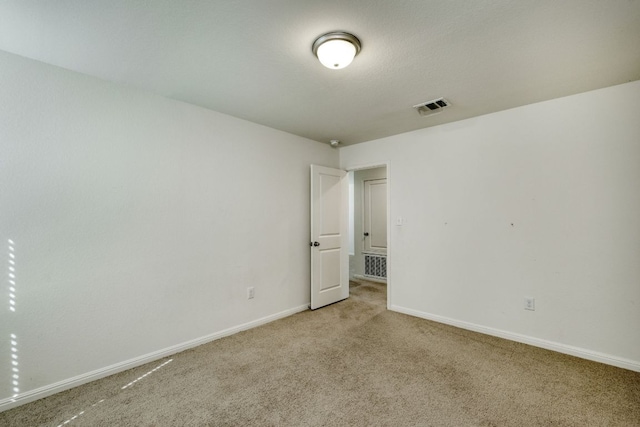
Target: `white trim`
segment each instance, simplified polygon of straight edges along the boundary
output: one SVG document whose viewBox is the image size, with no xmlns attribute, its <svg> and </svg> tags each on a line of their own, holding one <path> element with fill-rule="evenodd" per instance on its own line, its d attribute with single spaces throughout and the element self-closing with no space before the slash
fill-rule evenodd
<svg viewBox="0 0 640 427">
<path fill-rule="evenodd" d="M 364 164 L 354 165 L 345 168 L 344 170 L 348 171 L 352 171 L 365 170 L 388 166 L 388 161 L 386 162 L 376 162 Z"/>
<path fill-rule="evenodd" d="M 640 362 L 582 348 L 520 334 L 483 326 L 468 322 L 453 319 L 438 315 L 432 314 L 395 305 L 390 310 L 409 315 L 457 327 L 530 345 L 602 363 L 638 372 L 640 372 Z"/>
<path fill-rule="evenodd" d="M 391 176 L 391 171 L 390 161 L 385 162 L 386 167 L 387 197 L 387 258 L 386 263 L 387 275 L 386 279 L 387 287 L 387 310 L 392 306 L 391 279 L 391 270 L 390 266 L 392 263 L 392 242 L 391 235 L 392 227 L 391 204 L 391 193 L 392 189 L 391 184 L 392 183 Z"/>
<path fill-rule="evenodd" d="M 370 281 L 370 282 L 374 282 L 378 283 L 387 284 L 387 282 L 386 280 L 374 277 L 372 277 L 361 275 L 355 274 L 353 275 L 354 279 Z"/>
<path fill-rule="evenodd" d="M 19 394 L 16 398 L 7 398 L 0 400 L 0 412 L 52 395 L 56 393 L 130 369 L 180 352 L 209 342 L 283 318 L 309 309 L 310 305 L 306 304 L 267 316 L 199 338 L 118 363 L 83 374 Z"/>
</svg>

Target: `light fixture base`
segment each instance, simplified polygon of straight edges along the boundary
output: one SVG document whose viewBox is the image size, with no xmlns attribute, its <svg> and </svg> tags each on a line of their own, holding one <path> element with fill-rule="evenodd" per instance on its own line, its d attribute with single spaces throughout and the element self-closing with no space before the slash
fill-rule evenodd
<svg viewBox="0 0 640 427">
<path fill-rule="evenodd" d="M 324 34 L 316 39 L 312 45 L 312 51 L 324 66 L 331 69 L 340 69 L 349 65 L 355 56 L 357 56 L 361 49 L 361 43 L 359 39 L 352 34 L 340 31 L 337 31 Z"/>
</svg>

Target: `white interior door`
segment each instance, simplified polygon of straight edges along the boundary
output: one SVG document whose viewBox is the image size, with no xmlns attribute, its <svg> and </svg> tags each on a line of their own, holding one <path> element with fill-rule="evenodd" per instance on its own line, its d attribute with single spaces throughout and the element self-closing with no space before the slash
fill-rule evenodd
<svg viewBox="0 0 640 427">
<path fill-rule="evenodd" d="M 349 297 L 348 264 L 348 181 L 346 171 L 311 164 L 311 309 L 316 309 Z"/>
<path fill-rule="evenodd" d="M 365 180 L 363 188 L 364 194 L 364 207 L 363 211 L 364 215 L 363 221 L 364 237 L 364 252 L 380 254 L 386 254 L 387 246 L 387 184 L 386 179 L 376 179 L 374 180 Z"/>
</svg>

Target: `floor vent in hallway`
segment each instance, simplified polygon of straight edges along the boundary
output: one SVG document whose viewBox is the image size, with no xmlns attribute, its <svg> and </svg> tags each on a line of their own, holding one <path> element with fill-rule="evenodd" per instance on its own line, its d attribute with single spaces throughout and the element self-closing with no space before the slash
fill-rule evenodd
<svg viewBox="0 0 640 427">
<path fill-rule="evenodd" d="M 365 277 L 369 277 L 381 279 L 387 279 L 387 273 L 386 256 L 384 255 L 365 254 L 365 269 L 364 273 Z"/>
</svg>

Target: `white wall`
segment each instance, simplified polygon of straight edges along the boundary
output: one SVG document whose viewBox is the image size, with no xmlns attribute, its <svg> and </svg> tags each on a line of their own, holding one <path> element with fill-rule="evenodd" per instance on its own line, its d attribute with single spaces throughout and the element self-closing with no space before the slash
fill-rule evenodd
<svg viewBox="0 0 640 427">
<path fill-rule="evenodd" d="M 407 220 L 403 226 L 392 225 L 389 275 L 392 309 L 594 359 L 640 371 L 640 134 L 640 81 L 342 148 L 340 152 L 342 168 L 389 161 L 391 225 L 399 215 Z M 536 312 L 523 310 L 524 295 L 536 298 Z"/>
<path fill-rule="evenodd" d="M 9 272 L 8 239 L 15 241 L 15 291 L 11 297 L 7 272 L 0 284 L 0 410 L 12 406 L 9 334 L 17 335 L 20 403 L 79 382 L 153 358 L 198 340 L 303 309 L 309 304 L 309 164 L 338 166 L 338 152 L 326 145 L 224 115 L 0 52 L 0 267 Z M 255 300 L 246 300 L 246 287 L 255 286 Z M 9 311 L 9 300 L 16 302 L 16 312 Z"/>
</svg>

